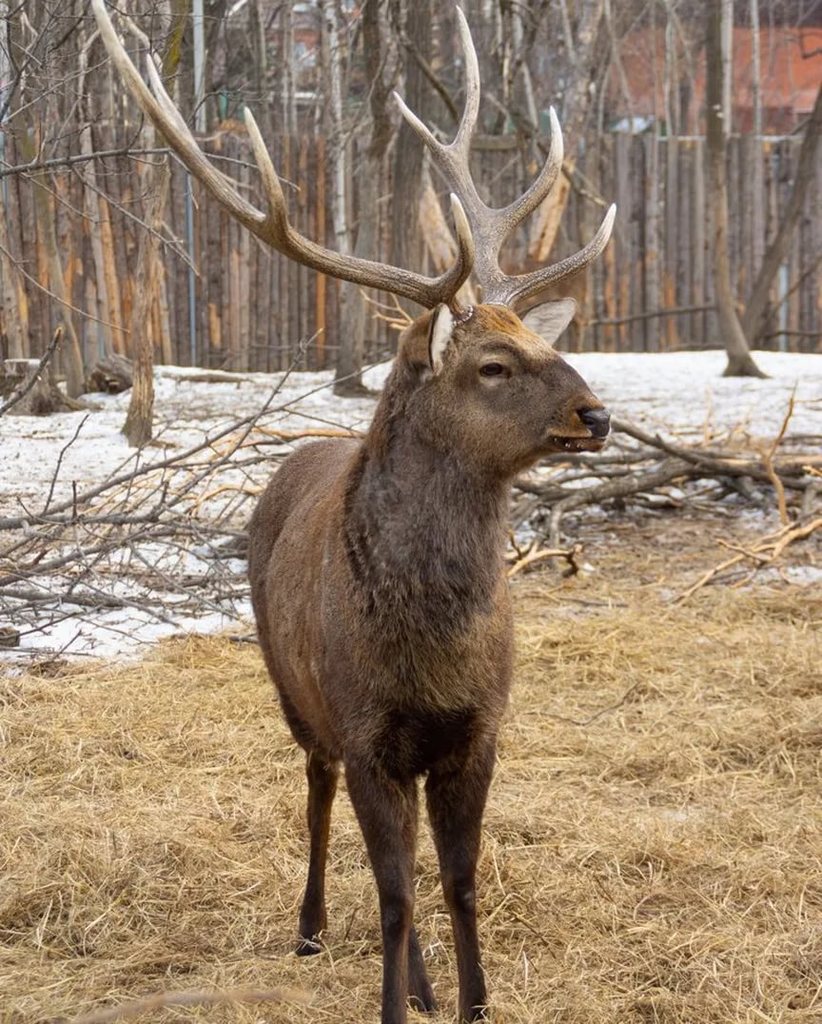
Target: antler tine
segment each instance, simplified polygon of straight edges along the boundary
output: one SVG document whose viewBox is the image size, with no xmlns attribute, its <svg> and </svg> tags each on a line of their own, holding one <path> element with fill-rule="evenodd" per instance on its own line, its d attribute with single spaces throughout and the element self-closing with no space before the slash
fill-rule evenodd
<svg viewBox="0 0 822 1024">
<path fill-rule="evenodd" d="M 480 100 L 480 74 L 478 60 L 466 15 L 460 6 L 456 6 L 458 29 L 465 60 L 466 92 L 464 111 L 454 139 L 449 148 L 462 153 L 467 163 L 470 150 L 470 145 L 478 120 Z"/>
<path fill-rule="evenodd" d="M 564 156 L 564 147 L 561 127 L 555 110 L 552 105 L 548 111 L 551 130 L 548 156 L 538 176 L 523 195 L 497 212 L 500 220 L 507 223 L 507 236 L 531 213 L 535 210 L 551 190 L 561 169 Z"/>
<path fill-rule="evenodd" d="M 452 194 L 452 208 L 458 243 L 458 257 L 456 263 L 440 277 L 432 280 L 397 268 L 367 260 L 345 256 L 316 244 L 296 231 L 289 223 L 281 183 L 251 110 L 245 107 L 244 118 L 268 202 L 268 212 L 263 233 L 266 239 L 280 251 L 292 258 L 323 272 L 357 283 L 381 287 L 432 307 L 439 302 L 450 302 L 458 289 L 470 273 L 475 253 L 470 227 L 459 199 Z M 397 277 L 392 277 L 390 285 L 386 278 L 388 273 L 402 276 L 403 291 L 399 286 Z M 429 285 L 429 295 L 423 296 L 417 285 L 422 283 Z"/>
<path fill-rule="evenodd" d="M 409 108 L 398 94 L 394 94 L 403 116 L 431 153 L 432 160 L 448 186 L 463 200 L 477 247 L 474 274 L 481 288 L 483 302 L 508 305 L 518 312 L 526 312 L 530 300 L 548 284 L 555 283 L 580 272 L 603 251 L 611 235 L 616 207 L 611 206 L 594 238 L 581 250 L 556 264 L 528 274 L 513 276 L 504 274 L 499 265 L 499 256 L 502 246 L 519 224 L 536 209 L 551 190 L 562 167 L 564 151 L 561 128 L 554 107 L 549 109 L 551 131 L 549 152 L 540 174 L 521 197 L 502 208 L 489 208 L 479 196 L 469 168 L 471 139 L 477 124 L 480 95 L 480 83 L 478 62 L 467 19 L 461 8 L 457 7 L 458 28 L 465 57 L 466 73 L 466 103 L 455 138 L 449 145 L 442 144 Z"/>
<path fill-rule="evenodd" d="M 154 122 L 191 173 L 207 187 L 232 215 L 257 234 L 265 216 L 229 186 L 225 177 L 212 166 L 197 145 L 189 130 L 164 88 L 151 56 L 147 59 L 148 73 L 156 93 L 150 90 L 125 50 L 103 5 L 103 0 L 92 0 L 92 6 L 104 44 L 118 71 L 141 108 Z"/>
<path fill-rule="evenodd" d="M 385 290 L 431 308 L 442 302 L 451 303 L 461 285 L 470 274 L 475 256 L 475 248 L 468 220 L 457 198 L 452 201 L 458 251 L 455 263 L 439 277 L 433 278 L 390 265 L 351 256 L 343 256 L 304 237 L 289 224 L 285 200 L 280 181 L 253 116 L 246 109 L 245 121 L 266 194 L 268 213 L 263 213 L 241 196 L 229 179 L 214 167 L 199 147 L 190 130 L 165 89 L 150 53 L 146 66 L 151 88 L 146 85 L 115 31 L 102 0 L 90 0 L 106 49 L 140 107 L 155 124 L 187 168 L 228 212 L 257 236 L 287 256 L 320 272 L 361 285 Z"/>
<path fill-rule="evenodd" d="M 459 196 L 466 209 L 473 233 L 477 236 L 486 227 L 496 211 L 490 210 L 479 196 L 469 170 L 470 144 L 475 130 L 479 112 L 480 88 L 479 64 L 466 17 L 461 8 L 457 6 L 458 29 L 465 57 L 466 89 L 466 102 L 457 132 L 451 143 L 442 145 L 421 120 L 407 105 L 401 96 L 395 90 L 393 95 L 404 118 L 431 153 L 433 161 L 450 189 Z M 478 248 L 478 259 L 487 245 L 487 239 Z"/>
<path fill-rule="evenodd" d="M 580 272 L 598 257 L 606 247 L 612 232 L 616 211 L 616 204 L 612 204 L 607 211 L 597 232 L 584 248 L 555 264 L 527 274 L 511 276 L 504 275 L 489 295 L 484 296 L 484 301 L 507 305 L 522 315 L 536 303 L 530 302 L 547 285 L 557 283 Z"/>
</svg>

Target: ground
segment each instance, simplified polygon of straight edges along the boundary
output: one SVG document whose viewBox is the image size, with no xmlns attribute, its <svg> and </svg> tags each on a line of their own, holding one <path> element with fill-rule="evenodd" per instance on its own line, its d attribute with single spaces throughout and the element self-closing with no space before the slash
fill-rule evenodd
<svg viewBox="0 0 822 1024">
<path fill-rule="evenodd" d="M 485 824 L 479 875 L 480 928 L 494 1019 L 499 1024 L 647 1024 L 809 1023 L 822 1018 L 822 779 L 821 594 L 773 579 L 766 586 L 704 588 L 682 604 L 671 600 L 717 559 L 716 537 L 734 528 L 673 513 L 651 521 L 615 522 L 585 540 L 592 572 L 566 580 L 551 566 L 514 580 L 519 655 L 516 679 Z M 379 1019 L 380 942 L 375 891 L 360 835 L 343 790 L 335 806 L 330 865 L 327 952 L 302 960 L 292 953 L 305 867 L 303 762 L 283 724 L 256 648 L 212 636 L 161 642 L 139 665 L 64 668 L 58 677 L 21 676 L 0 682 L 2 742 L 0 864 L 0 1021 L 66 1018 L 156 991 L 288 987 L 310 1004 L 240 1004 L 171 1010 L 175 1019 L 372 1024 Z M 456 967 L 430 839 L 423 828 L 419 859 L 416 919 L 444 1021 L 454 1019 Z"/>
</svg>

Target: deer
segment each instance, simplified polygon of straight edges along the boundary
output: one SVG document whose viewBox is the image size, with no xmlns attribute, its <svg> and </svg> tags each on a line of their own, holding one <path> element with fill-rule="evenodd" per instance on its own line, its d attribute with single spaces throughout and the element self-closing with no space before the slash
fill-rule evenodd
<svg viewBox="0 0 822 1024">
<path fill-rule="evenodd" d="M 499 252 L 510 235 L 550 192 L 562 164 L 562 134 L 553 110 L 549 153 L 541 172 L 525 193 L 506 207 L 491 208 L 481 200 L 469 169 L 469 152 L 480 109 L 479 69 L 468 22 L 456 8 L 466 71 L 465 107 L 453 142 L 440 143 L 397 95 L 401 114 L 420 137 L 450 192 L 458 250 L 452 265 L 436 277 L 336 253 L 302 236 L 290 224 L 280 181 L 251 112 L 244 115 L 267 201 L 265 212 L 254 207 L 208 161 L 163 87 L 152 57 L 147 60 L 148 87 L 132 63 L 99 0 L 92 0 L 102 37 L 121 75 L 185 166 L 237 220 L 278 251 L 320 272 L 412 300 L 425 310 L 405 331 L 364 438 L 333 438 L 306 444 L 283 460 L 260 497 L 249 526 L 248 572 L 260 646 L 287 724 L 305 754 L 309 848 L 307 881 L 299 915 L 297 954 L 308 955 L 321 951 L 327 930 L 325 879 L 332 807 L 341 771 L 364 838 L 377 889 L 383 956 L 381 1023 L 406 1024 L 408 1005 L 429 1013 L 438 1007 L 413 920 L 415 859 L 421 778 L 456 949 L 460 1020 L 486 1020 L 489 1010 L 477 930 L 476 878 L 483 817 L 513 673 L 513 617 L 504 559 L 510 486 L 518 473 L 551 454 L 601 450 L 609 431 L 609 412 L 552 346 L 574 316 L 575 302 L 565 297 L 544 307 L 542 337 L 525 327 L 519 315 L 547 285 L 555 286 L 587 267 L 608 244 L 616 208 L 611 206 L 594 238 L 576 254 L 522 275 L 507 275 L 499 267 Z M 482 302 L 461 305 L 457 292 L 472 273 Z"/>
</svg>

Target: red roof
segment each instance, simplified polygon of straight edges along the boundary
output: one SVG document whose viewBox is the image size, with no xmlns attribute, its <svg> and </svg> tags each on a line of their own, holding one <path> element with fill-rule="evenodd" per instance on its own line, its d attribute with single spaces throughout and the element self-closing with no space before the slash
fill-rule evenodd
<svg viewBox="0 0 822 1024">
<path fill-rule="evenodd" d="M 799 28 L 776 26 L 760 29 L 761 98 L 764 130 L 768 132 L 789 132 L 813 107 L 822 76 L 822 27 Z M 665 56 L 664 31 L 647 29 L 632 33 L 621 40 L 620 51 L 630 103 L 616 71 L 612 70 L 610 89 L 612 111 L 617 118 L 629 115 L 664 117 L 663 85 L 665 78 Z M 680 41 L 676 56 L 680 98 L 687 120 L 678 127 L 681 134 L 701 132 L 705 84 L 704 47 L 700 40 L 687 51 Z M 752 126 L 752 81 L 754 32 L 749 28 L 738 27 L 733 30 L 732 66 L 733 86 L 733 132 L 748 131 Z"/>
</svg>

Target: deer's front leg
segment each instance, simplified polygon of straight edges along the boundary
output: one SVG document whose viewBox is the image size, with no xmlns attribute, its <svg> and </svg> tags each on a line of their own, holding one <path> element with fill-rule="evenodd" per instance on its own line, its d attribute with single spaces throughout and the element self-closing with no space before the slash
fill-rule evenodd
<svg viewBox="0 0 822 1024">
<path fill-rule="evenodd" d="M 417 796 L 415 780 L 399 781 L 389 776 L 371 762 L 346 761 L 346 777 L 349 793 L 363 833 L 377 885 L 380 905 L 383 953 L 382 1024 L 407 1024 L 406 1002 L 409 991 L 409 946 L 412 930 L 413 906 L 413 877 L 417 827 Z"/>
<path fill-rule="evenodd" d="M 465 751 L 430 772 L 426 785 L 427 805 L 439 860 L 442 885 L 454 932 L 459 978 L 459 1008 L 461 1021 L 476 1021 L 486 1019 L 487 996 L 477 933 L 475 879 L 482 820 L 494 764 L 495 736 L 473 744 Z"/>
</svg>

